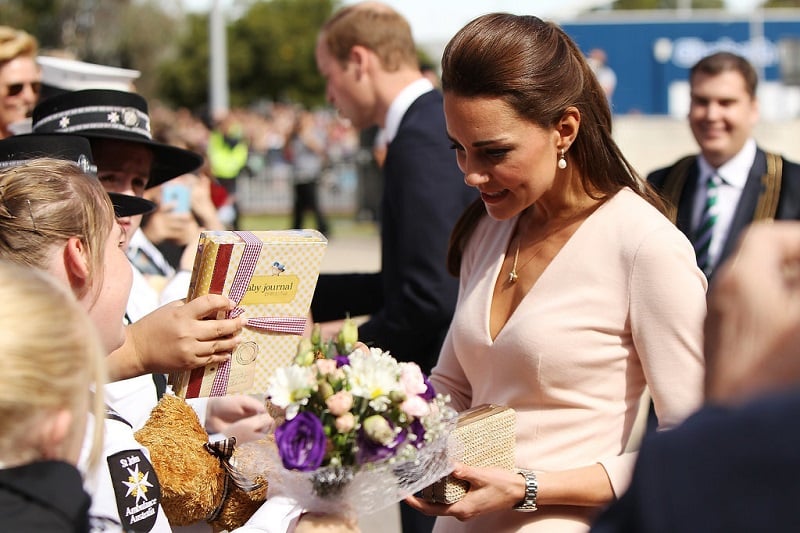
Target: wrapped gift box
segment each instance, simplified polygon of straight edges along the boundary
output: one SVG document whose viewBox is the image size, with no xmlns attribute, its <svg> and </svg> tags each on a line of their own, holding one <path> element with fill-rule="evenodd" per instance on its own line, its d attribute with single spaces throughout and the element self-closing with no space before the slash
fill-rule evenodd
<svg viewBox="0 0 800 533">
<path fill-rule="evenodd" d="M 187 301 L 205 294 L 224 294 L 239 304 L 228 316 L 243 316 L 249 320 L 241 335 L 242 341 L 227 363 L 211 364 L 193 370 L 172 374 L 171 381 L 175 394 L 184 398 L 215 396 L 238 393 L 263 394 L 269 378 L 275 369 L 292 364 L 305 323 L 328 240 L 316 230 L 279 230 L 275 231 L 210 231 L 201 233 Z"/>
</svg>

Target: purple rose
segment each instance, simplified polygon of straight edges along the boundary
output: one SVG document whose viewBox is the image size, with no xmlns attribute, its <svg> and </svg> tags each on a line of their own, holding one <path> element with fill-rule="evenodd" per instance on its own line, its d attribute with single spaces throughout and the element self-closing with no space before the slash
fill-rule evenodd
<svg viewBox="0 0 800 533">
<path fill-rule="evenodd" d="M 349 357 L 350 356 L 344 355 L 336 355 L 335 358 L 336 363 L 338 368 L 345 366 L 350 364 Z"/>
<path fill-rule="evenodd" d="M 275 439 L 284 467 L 290 470 L 312 471 L 320 467 L 324 459 L 326 448 L 326 439 L 323 426 L 319 418 L 312 413 L 302 412 L 292 419 L 285 422 L 275 430 Z"/>
<path fill-rule="evenodd" d="M 423 374 L 423 378 L 424 382 L 427 387 L 426 391 L 419 395 L 426 400 L 431 401 L 436 398 L 436 393 L 433 386 L 430 382 L 427 376 Z"/>
<path fill-rule="evenodd" d="M 424 439 L 426 431 L 424 426 L 417 418 L 408 426 L 408 431 L 416 437 L 412 444 L 418 449 L 423 446 L 425 442 Z"/>
</svg>

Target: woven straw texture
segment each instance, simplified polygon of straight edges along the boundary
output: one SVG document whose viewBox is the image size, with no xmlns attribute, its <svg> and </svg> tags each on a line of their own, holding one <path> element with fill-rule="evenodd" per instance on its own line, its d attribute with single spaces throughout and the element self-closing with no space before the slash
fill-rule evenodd
<svg viewBox="0 0 800 533">
<path fill-rule="evenodd" d="M 458 458 L 460 462 L 472 466 L 492 466 L 514 470 L 515 426 L 515 412 L 512 408 L 494 405 L 483 405 L 471 409 L 460 414 L 458 424 L 452 435 L 457 441 L 454 447 L 463 449 L 463 456 Z M 422 498 L 432 502 L 450 504 L 462 499 L 469 487 L 468 482 L 448 476 L 422 490 Z"/>
</svg>

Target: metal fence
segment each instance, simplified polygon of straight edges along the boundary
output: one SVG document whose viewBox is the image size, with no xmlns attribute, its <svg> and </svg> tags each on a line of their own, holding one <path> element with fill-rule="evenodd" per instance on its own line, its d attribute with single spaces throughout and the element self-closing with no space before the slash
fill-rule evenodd
<svg viewBox="0 0 800 533">
<path fill-rule="evenodd" d="M 251 158 L 249 175 L 239 176 L 237 183 L 237 195 L 239 207 L 244 214 L 291 214 L 293 202 L 293 192 L 291 170 L 290 166 L 278 158 L 263 157 L 257 159 Z M 341 161 L 325 170 L 320 180 L 318 190 L 321 209 L 324 213 L 341 215 L 356 214 L 358 209 L 357 201 L 358 187 L 357 168 L 355 162 Z"/>
</svg>

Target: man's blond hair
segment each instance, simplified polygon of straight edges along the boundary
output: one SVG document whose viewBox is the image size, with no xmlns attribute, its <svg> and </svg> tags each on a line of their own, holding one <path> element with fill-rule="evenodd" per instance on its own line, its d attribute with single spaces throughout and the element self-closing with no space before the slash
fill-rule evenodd
<svg viewBox="0 0 800 533">
<path fill-rule="evenodd" d="M 38 42 L 32 35 L 22 30 L 7 26 L 0 26 L 0 65 L 5 63 L 18 57 L 28 57 L 35 58 L 38 52 Z"/>
<path fill-rule="evenodd" d="M 418 69 L 418 59 L 410 25 L 404 17 L 390 7 L 378 2 L 369 1 L 343 8 L 338 11 L 323 25 L 320 36 L 331 55 L 343 64 L 347 61 L 351 49 L 355 46 L 363 46 L 376 54 L 385 70 L 391 72 L 410 67 Z"/>
</svg>

